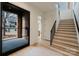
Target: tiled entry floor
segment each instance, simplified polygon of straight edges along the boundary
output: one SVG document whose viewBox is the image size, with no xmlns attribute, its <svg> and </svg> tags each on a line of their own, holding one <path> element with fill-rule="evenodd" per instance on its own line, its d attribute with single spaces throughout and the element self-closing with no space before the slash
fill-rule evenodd
<svg viewBox="0 0 79 59">
<path fill-rule="evenodd" d="M 51 51 L 50 49 L 40 46 L 29 46 L 31 47 L 26 47 L 20 50 L 9 55 L 10 56 L 63 56 L 63 55 L 54 51 Z"/>
</svg>

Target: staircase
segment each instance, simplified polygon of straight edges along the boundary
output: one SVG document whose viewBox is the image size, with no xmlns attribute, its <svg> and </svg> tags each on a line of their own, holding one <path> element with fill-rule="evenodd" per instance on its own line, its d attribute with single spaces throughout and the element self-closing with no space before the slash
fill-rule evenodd
<svg viewBox="0 0 79 59">
<path fill-rule="evenodd" d="M 76 35 L 77 37 L 75 27 L 73 20 L 63 20 L 61 21 L 60 22 L 59 27 L 56 33 L 55 33 L 53 41 L 51 46 L 48 45 L 47 47 L 62 54 L 64 55 L 71 56 L 79 56 L 79 49 L 77 39 Z M 45 44 L 44 46 L 46 46 Z"/>
</svg>

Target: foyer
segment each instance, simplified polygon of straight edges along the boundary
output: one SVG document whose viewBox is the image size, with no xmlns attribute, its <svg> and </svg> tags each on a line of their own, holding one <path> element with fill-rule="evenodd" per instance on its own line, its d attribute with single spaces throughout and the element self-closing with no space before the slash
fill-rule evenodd
<svg viewBox="0 0 79 59">
<path fill-rule="evenodd" d="M 2 18 L 0 20 L 1 24 L 0 22 L 0 35 L 1 33 L 0 39 L 2 39 L 2 55 L 15 56 L 79 56 L 79 16 L 78 18 L 79 14 L 78 15 L 79 11 L 79 6 L 78 8 L 79 4 L 79 3 L 71 2 L 2 2 L 1 5 L 2 11 L 0 12 L 4 12 L 2 14 Z M 9 16 L 8 16 L 6 20 L 4 19 L 6 14 L 7 15 L 11 15 Z"/>
</svg>

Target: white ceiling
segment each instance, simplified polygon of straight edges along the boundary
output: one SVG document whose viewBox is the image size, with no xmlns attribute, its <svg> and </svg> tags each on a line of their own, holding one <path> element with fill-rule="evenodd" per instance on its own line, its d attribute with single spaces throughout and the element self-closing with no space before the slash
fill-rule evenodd
<svg viewBox="0 0 79 59">
<path fill-rule="evenodd" d="M 29 5 L 30 3 L 33 7 L 34 6 L 44 12 L 56 10 L 55 9 L 56 6 L 54 6 L 58 3 L 56 2 L 29 2 Z"/>
</svg>

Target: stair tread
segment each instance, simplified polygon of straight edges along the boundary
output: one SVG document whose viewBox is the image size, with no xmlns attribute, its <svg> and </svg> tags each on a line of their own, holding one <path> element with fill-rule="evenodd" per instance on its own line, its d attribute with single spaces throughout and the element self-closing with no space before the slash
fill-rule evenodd
<svg viewBox="0 0 79 59">
<path fill-rule="evenodd" d="M 58 28 L 63 28 L 61 27 L 68 28 L 74 27 L 75 29 L 75 26 L 67 26 L 61 25 L 60 27 L 60 24 Z"/>
<path fill-rule="evenodd" d="M 59 30 L 64 30 L 75 31 L 75 29 L 60 29 L 62 28 L 58 29 Z"/>
<path fill-rule="evenodd" d="M 56 32 L 55 34 L 59 35 L 63 35 L 72 36 L 76 37 L 77 36 L 72 34 L 68 34 L 60 33 Z"/>
<path fill-rule="evenodd" d="M 70 51 L 77 52 L 79 53 L 79 47 L 75 48 L 71 48 L 69 45 L 69 47 L 65 45 L 60 45 L 56 43 L 52 43 L 62 48 L 64 48 Z"/>
<path fill-rule="evenodd" d="M 71 32 L 63 31 L 58 31 L 55 33 L 60 33 L 67 34 L 76 35 L 76 33 L 75 32 Z"/>
<path fill-rule="evenodd" d="M 60 50 L 56 48 L 55 49 L 53 45 L 53 49 L 51 46 L 50 50 L 51 49 L 62 54 L 66 56 L 74 56 L 74 55 L 68 52 Z"/>
<path fill-rule="evenodd" d="M 74 24 L 74 22 L 61 22 L 58 24 Z"/>
<path fill-rule="evenodd" d="M 56 38 L 66 40 L 70 40 L 77 41 L 77 39 L 73 38 L 66 37 L 60 36 L 54 36 L 54 38 Z"/>
<path fill-rule="evenodd" d="M 62 42 L 66 44 L 77 46 L 78 46 L 78 43 L 69 42 L 67 41 L 57 40 L 53 39 L 54 42 L 54 40 L 57 41 Z"/>
<path fill-rule="evenodd" d="M 72 24 L 68 23 L 61 23 L 58 25 L 63 25 L 67 26 L 65 25 L 70 26 L 74 26 L 73 22 Z"/>
<path fill-rule="evenodd" d="M 71 48 L 76 49 L 78 50 L 79 48 L 78 46 L 70 45 L 70 44 L 59 41 L 58 41 L 54 39 L 53 44 L 55 43 L 61 45 Z"/>
<path fill-rule="evenodd" d="M 77 30 L 67 30 L 59 29 L 56 31 L 62 31 L 71 32 L 75 32 Z"/>
<path fill-rule="evenodd" d="M 64 45 L 62 48 L 62 46 L 57 44 L 53 44 L 52 47 L 56 48 L 63 51 L 63 52 L 67 52 L 72 54 L 75 55 L 79 55 L 79 52 L 78 51 L 76 52 L 73 51 L 68 49 L 67 46 L 65 49 Z"/>
<path fill-rule="evenodd" d="M 60 36 L 67 37 L 73 38 L 77 38 L 76 35 L 64 34 L 59 33 L 55 33 L 56 36 Z"/>
<path fill-rule="evenodd" d="M 69 27 L 74 28 L 76 26 L 74 25 L 65 25 L 61 24 L 63 25 L 59 25 L 59 27 Z"/>
<path fill-rule="evenodd" d="M 60 21 L 60 23 L 75 23 L 72 21 Z"/>
<path fill-rule="evenodd" d="M 73 27 L 60 27 L 57 29 L 76 29 Z"/>
<path fill-rule="evenodd" d="M 65 20 L 67 21 L 63 20 L 65 21 L 60 21 L 60 23 L 74 23 L 74 22 L 70 20 L 70 21 Z"/>
<path fill-rule="evenodd" d="M 61 22 L 60 21 L 59 25 L 64 24 L 69 24 L 67 25 L 71 24 L 75 24 L 71 22 L 66 22 L 68 23 L 64 22 L 63 23 Z"/>
<path fill-rule="evenodd" d="M 78 42 L 76 40 L 72 40 L 66 39 L 67 40 L 59 38 L 55 38 L 53 39 L 60 40 L 70 42 L 74 43 Z"/>
</svg>

